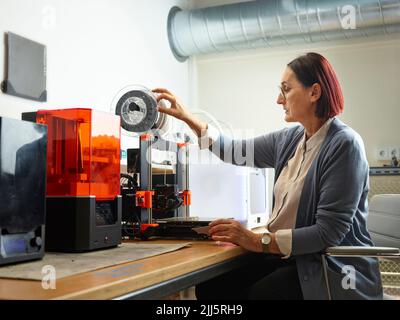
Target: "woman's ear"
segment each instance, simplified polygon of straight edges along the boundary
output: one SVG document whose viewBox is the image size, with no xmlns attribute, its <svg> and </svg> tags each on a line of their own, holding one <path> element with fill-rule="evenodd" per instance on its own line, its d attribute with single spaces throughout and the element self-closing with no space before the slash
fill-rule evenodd
<svg viewBox="0 0 400 320">
<path fill-rule="evenodd" d="M 316 83 L 312 85 L 311 90 L 311 101 L 314 102 L 318 101 L 320 99 L 321 95 L 321 87 L 319 83 Z"/>
</svg>

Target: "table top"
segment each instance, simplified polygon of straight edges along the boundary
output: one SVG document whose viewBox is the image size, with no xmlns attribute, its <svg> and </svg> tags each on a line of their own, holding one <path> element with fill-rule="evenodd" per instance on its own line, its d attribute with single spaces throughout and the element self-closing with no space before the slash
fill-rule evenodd
<svg viewBox="0 0 400 320">
<path fill-rule="evenodd" d="M 220 243 L 212 241 L 163 240 L 152 240 L 147 243 L 192 243 L 188 247 L 164 254 L 96 270 L 67 277 L 57 280 L 55 289 L 43 289 L 41 281 L 8 279 L 0 278 L 0 299 L 110 299 L 122 296 L 184 275 L 244 255 L 247 251 L 240 247 L 227 243 Z"/>
</svg>

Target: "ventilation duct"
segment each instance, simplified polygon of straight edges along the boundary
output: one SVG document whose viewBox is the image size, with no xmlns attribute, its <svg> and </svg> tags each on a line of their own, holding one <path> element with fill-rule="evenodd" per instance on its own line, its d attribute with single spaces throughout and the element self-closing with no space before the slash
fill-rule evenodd
<svg viewBox="0 0 400 320">
<path fill-rule="evenodd" d="M 168 19 L 168 35 L 171 48 L 175 56 L 179 61 L 183 61 L 192 55 L 265 47 L 273 47 L 287 45 L 356 38 L 392 34 L 400 31 L 400 0 L 338 0 L 334 1 L 318 0 L 260 0 L 185 11 L 177 7 L 173 7 L 170 11 Z"/>
</svg>

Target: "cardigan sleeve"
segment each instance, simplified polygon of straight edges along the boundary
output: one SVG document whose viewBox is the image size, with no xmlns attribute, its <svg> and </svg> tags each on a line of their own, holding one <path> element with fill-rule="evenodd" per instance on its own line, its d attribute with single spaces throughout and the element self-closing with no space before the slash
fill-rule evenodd
<svg viewBox="0 0 400 320">
<path fill-rule="evenodd" d="M 241 140 L 241 139 L 236 140 L 224 135 L 219 135 L 212 139 L 209 149 L 223 161 L 229 163 L 236 165 L 263 168 L 274 168 L 277 155 L 277 143 L 282 140 L 282 136 L 286 133 L 287 129 L 277 131 L 254 138 Z M 211 136 L 205 139 L 210 140 Z"/>
<path fill-rule="evenodd" d="M 323 162 L 319 180 L 316 185 L 314 198 L 318 200 L 315 215 L 315 224 L 305 227 L 293 229 L 292 238 L 292 255 L 299 255 L 320 252 L 331 246 L 336 246 L 340 244 L 350 229 L 353 222 L 354 215 L 358 209 L 361 197 L 367 186 L 368 172 L 368 165 L 365 154 L 363 143 L 360 137 L 355 134 L 345 134 L 333 144 L 323 157 Z"/>
</svg>

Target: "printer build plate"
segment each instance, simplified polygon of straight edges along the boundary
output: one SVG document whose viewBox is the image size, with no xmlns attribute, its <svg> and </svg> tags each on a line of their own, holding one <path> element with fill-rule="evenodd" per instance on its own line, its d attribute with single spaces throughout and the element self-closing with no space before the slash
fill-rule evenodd
<svg viewBox="0 0 400 320">
<path fill-rule="evenodd" d="M 158 237 L 174 239 L 201 239 L 205 240 L 209 239 L 208 228 L 210 222 L 217 219 L 212 218 L 184 217 L 171 217 L 173 218 L 157 219 L 154 224 L 156 225 L 147 227 L 145 231 L 141 234 L 143 239 L 147 239 L 151 237 Z"/>
</svg>

